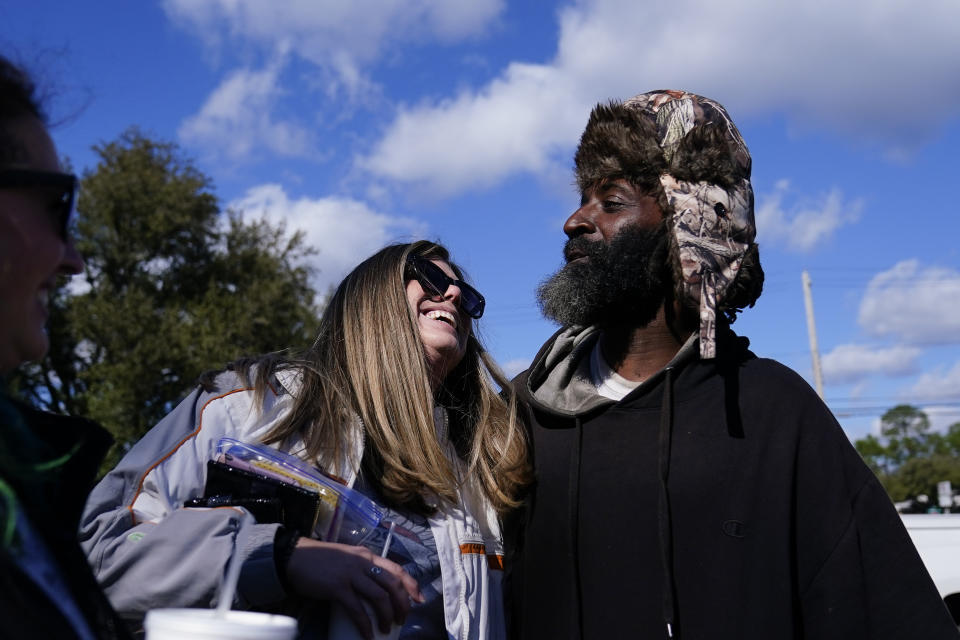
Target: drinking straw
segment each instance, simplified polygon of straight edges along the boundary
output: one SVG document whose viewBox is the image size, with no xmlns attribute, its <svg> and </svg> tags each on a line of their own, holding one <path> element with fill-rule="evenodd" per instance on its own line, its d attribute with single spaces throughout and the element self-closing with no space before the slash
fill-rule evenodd
<svg viewBox="0 0 960 640">
<path fill-rule="evenodd" d="M 386 537 L 383 548 L 381 552 L 381 558 L 386 558 L 387 556 L 394 532 L 395 526 L 395 522 L 391 521 L 387 537 Z"/>
<path fill-rule="evenodd" d="M 217 616 L 223 617 L 231 607 L 234 597 L 242 563 L 241 558 L 241 550 L 246 548 L 246 542 L 251 530 L 250 524 L 253 519 L 247 512 L 243 512 L 242 516 L 238 522 L 238 529 L 235 540 L 235 549 L 229 561 L 227 571 L 222 583 L 217 608 Z"/>
</svg>

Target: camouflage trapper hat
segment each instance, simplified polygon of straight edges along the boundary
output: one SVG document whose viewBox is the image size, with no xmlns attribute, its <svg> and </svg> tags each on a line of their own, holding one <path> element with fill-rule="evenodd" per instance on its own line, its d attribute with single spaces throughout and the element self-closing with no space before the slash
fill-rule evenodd
<svg viewBox="0 0 960 640">
<path fill-rule="evenodd" d="M 708 98 L 678 90 L 659 90 L 637 95 L 625 101 L 596 106 L 592 112 L 575 157 L 577 180 L 581 191 L 605 179 L 625 178 L 654 194 L 663 189 L 677 260 L 674 270 L 682 284 L 679 293 L 690 304 L 700 309 L 700 358 L 714 358 L 716 354 L 716 312 L 737 275 L 745 254 L 755 238 L 752 186 L 750 182 L 751 158 L 743 139 L 724 108 Z"/>
</svg>

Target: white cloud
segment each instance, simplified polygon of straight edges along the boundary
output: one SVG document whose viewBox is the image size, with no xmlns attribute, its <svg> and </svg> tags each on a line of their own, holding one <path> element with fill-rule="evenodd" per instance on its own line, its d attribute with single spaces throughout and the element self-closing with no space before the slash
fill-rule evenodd
<svg viewBox="0 0 960 640">
<path fill-rule="evenodd" d="M 589 106 L 585 103 L 579 105 L 570 99 L 572 89 L 554 69 L 536 65 L 513 63 L 503 79 L 497 80 L 481 93 L 463 93 L 457 98 L 432 107 L 401 108 L 397 117 L 370 156 L 359 160 L 360 166 L 380 175 L 398 181 L 424 184 L 435 194 L 447 195 L 463 190 L 487 186 L 514 172 L 525 171 L 542 172 L 551 161 L 551 155 L 566 148 L 570 132 L 586 118 Z"/>
<path fill-rule="evenodd" d="M 870 334 L 878 336 L 893 336 L 912 344 L 950 344 L 960 342 L 960 270 L 940 267 L 922 267 L 917 259 L 900 261 L 889 270 L 879 273 L 869 282 L 860 306 L 858 320 L 861 327 Z"/>
<path fill-rule="evenodd" d="M 960 361 L 951 368 L 939 367 L 920 376 L 913 385 L 901 395 L 911 398 L 920 398 L 926 400 L 944 399 L 955 400 L 960 399 Z"/>
<path fill-rule="evenodd" d="M 756 211 L 756 220 L 759 239 L 763 241 L 776 241 L 795 251 L 810 251 L 829 239 L 840 227 L 857 221 L 863 208 L 862 198 L 845 202 L 841 191 L 835 188 L 813 200 L 794 204 L 786 210 L 783 203 L 785 197 L 789 192 L 789 182 L 783 179 L 777 183 L 773 192 L 760 198 Z"/>
<path fill-rule="evenodd" d="M 358 263 L 388 243 L 423 236 L 425 230 L 422 224 L 408 218 L 396 218 L 372 210 L 365 204 L 355 200 L 334 197 L 317 199 L 303 198 L 291 199 L 279 184 L 266 184 L 249 189 L 244 196 L 228 204 L 228 208 L 242 212 L 245 218 L 265 218 L 275 224 L 283 221 L 288 231 L 301 230 L 305 231 L 307 244 L 317 249 L 317 254 L 312 257 L 311 263 L 316 269 L 313 285 L 321 295 L 335 285 Z"/>
<path fill-rule="evenodd" d="M 916 370 L 916 361 L 921 352 L 920 348 L 900 346 L 884 348 L 875 348 L 862 345 L 850 344 L 838 346 L 822 357 L 821 361 L 825 383 L 838 384 L 855 382 L 872 375 L 881 374 L 889 376 L 897 376 L 909 374 Z"/>
<path fill-rule="evenodd" d="M 595 102 L 657 88 L 685 88 L 723 101 L 736 119 L 782 110 L 799 127 L 825 126 L 853 138 L 872 141 L 900 154 L 916 147 L 957 113 L 954 106 L 960 98 L 960 41 L 954 30 L 960 18 L 960 5 L 953 0 L 920 0 L 916 3 L 880 3 L 857 0 L 832 5 L 738 0 L 724 3 L 682 0 L 668 4 L 617 0 L 581 0 L 561 12 L 558 46 L 553 60 L 541 65 L 510 64 L 492 83 L 450 99 L 405 106 L 361 165 L 386 177 L 450 191 L 495 181 L 511 173 L 542 170 L 544 162 L 559 149 L 564 153 L 556 161 L 569 167 L 569 154 L 586 121 L 586 109 Z M 911 97 L 918 108 L 904 107 Z"/>
<path fill-rule="evenodd" d="M 285 0 L 282 7 L 260 0 L 163 0 L 162 5 L 169 18 L 202 32 L 208 39 L 224 31 L 231 37 L 271 44 L 284 38 L 306 58 L 318 57 L 334 51 L 345 51 L 366 62 L 376 55 L 383 45 L 392 41 L 431 38 L 444 42 L 453 41 L 481 34 L 502 11 L 505 3 L 501 0 L 472 0 L 468 2 L 451 2 L 447 0 L 355 0 L 351 3 L 332 0 Z"/>
<path fill-rule="evenodd" d="M 500 364 L 501 368 L 508 379 L 511 379 L 529 367 L 531 363 L 530 359 L 512 359 Z"/>
<path fill-rule="evenodd" d="M 948 406 L 936 405 L 934 406 L 923 406 L 919 407 L 929 416 L 931 427 L 931 431 L 943 433 L 952 425 L 956 423 L 960 423 L 960 409 L 956 406 Z"/>
<path fill-rule="evenodd" d="M 450 42 L 482 34 L 503 10 L 504 0 L 472 0 L 468 3 L 440 0 L 285 0 L 279 4 L 260 0 L 164 0 L 163 7 L 170 19 L 190 29 L 203 39 L 210 48 L 219 49 L 227 42 L 251 43 L 272 51 L 279 42 L 293 53 L 337 74 L 348 89 L 364 84 L 361 68 L 375 60 L 388 45 L 400 42 L 436 41 Z"/>
<path fill-rule="evenodd" d="M 210 96 L 197 114 L 186 119 L 178 130 L 179 137 L 185 144 L 200 145 L 232 159 L 241 159 L 266 149 L 283 156 L 304 156 L 310 152 L 312 136 L 308 130 L 295 123 L 275 119 L 270 115 L 282 93 L 278 83 L 280 65 L 276 63 L 261 71 L 244 69 L 232 72 Z"/>
</svg>

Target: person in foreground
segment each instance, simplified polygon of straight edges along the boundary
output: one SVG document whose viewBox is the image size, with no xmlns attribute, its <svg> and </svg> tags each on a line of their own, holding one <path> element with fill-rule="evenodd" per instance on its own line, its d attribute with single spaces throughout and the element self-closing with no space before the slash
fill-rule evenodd
<svg viewBox="0 0 960 640">
<path fill-rule="evenodd" d="M 77 178 L 62 171 L 30 78 L 15 65 L 0 56 L 0 620 L 2 638 L 126 638 L 124 628 L 99 589 L 76 539 L 76 530 L 87 492 L 94 483 L 96 471 L 112 440 L 104 430 L 89 421 L 37 411 L 9 397 L 6 379 L 21 363 L 42 359 L 50 346 L 46 331 L 47 303 L 59 277 L 79 273 L 84 265 L 68 234 Z"/>
<path fill-rule="evenodd" d="M 97 575 L 120 614 L 136 620 L 155 607 L 214 605 L 227 561 L 237 554 L 243 561 L 236 605 L 245 608 L 284 612 L 299 617 L 301 638 L 325 637 L 328 609 L 317 602 L 334 602 L 343 607 L 365 637 L 371 637 L 372 625 L 362 605 L 371 606 L 381 631 L 405 619 L 402 638 L 499 638 L 505 635 L 501 589 L 502 547 L 498 514 L 517 504 L 515 497 L 527 474 L 525 437 L 516 420 L 515 401 L 502 399 L 492 382 L 509 387 L 474 335 L 472 323 L 483 314 L 484 298 L 468 284 L 442 245 L 422 241 L 386 247 L 359 265 L 344 279 L 326 306 L 315 344 L 298 358 L 265 357 L 237 363 L 196 390 L 134 447 L 91 493 L 80 536 Z M 386 560 L 366 548 L 318 541 L 276 524 L 256 523 L 243 549 L 235 546 L 241 513 L 233 508 L 196 509 L 179 506 L 203 492 L 206 463 L 217 440 L 225 435 L 249 443 L 267 443 L 310 462 L 389 508 L 386 520 L 397 523 Z M 378 552 L 384 541 L 382 526 L 372 547 Z"/>
<path fill-rule="evenodd" d="M 757 358 L 730 328 L 738 312 L 759 298 L 763 278 L 755 236 L 750 154 L 724 107 L 709 99 L 681 91 L 655 91 L 594 108 L 574 158 L 582 205 L 564 223 L 566 265 L 542 284 L 537 294 L 543 313 L 563 326 L 513 382 L 530 423 L 535 479 L 523 509 L 506 526 L 510 626 L 515 638 L 850 639 L 958 638 L 958 632 L 884 490 L 859 457 L 827 407 L 797 374 L 774 361 Z"/>
</svg>

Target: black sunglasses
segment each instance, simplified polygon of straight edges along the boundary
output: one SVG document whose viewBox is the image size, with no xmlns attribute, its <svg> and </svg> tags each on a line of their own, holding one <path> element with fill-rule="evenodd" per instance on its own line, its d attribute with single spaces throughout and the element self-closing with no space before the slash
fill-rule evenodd
<svg viewBox="0 0 960 640">
<path fill-rule="evenodd" d="M 443 297 L 451 283 L 460 289 L 460 308 L 473 318 L 478 319 L 484 314 L 485 300 L 481 293 L 462 280 L 452 278 L 445 273 L 435 264 L 426 258 L 409 253 L 406 263 L 406 274 L 409 279 L 416 279 L 425 290 Z"/>
<path fill-rule="evenodd" d="M 25 169 L 0 169 L 0 188 L 16 188 L 49 189 L 52 197 L 48 205 L 48 210 L 54 215 L 58 231 L 62 239 L 66 241 L 69 234 L 78 182 L 76 176 L 59 172 Z"/>
</svg>

